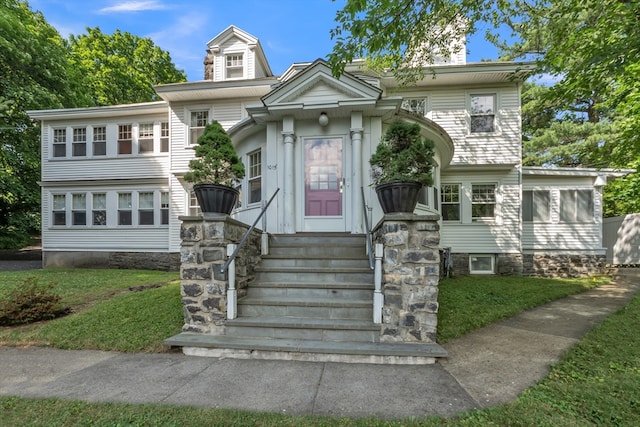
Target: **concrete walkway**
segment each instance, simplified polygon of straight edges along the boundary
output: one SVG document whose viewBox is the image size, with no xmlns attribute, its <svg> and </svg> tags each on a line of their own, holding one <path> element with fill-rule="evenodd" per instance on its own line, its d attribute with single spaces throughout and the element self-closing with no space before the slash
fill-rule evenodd
<svg viewBox="0 0 640 427">
<path fill-rule="evenodd" d="M 223 359 L 190 357 L 177 353 L 155 354 L 128 354 L 92 351 L 66 351 L 43 348 L 0 348 L 0 395 L 15 395 L 29 397 L 52 397 L 100 402 L 154 403 L 242 409 L 293 414 L 310 414 L 353 417 L 377 416 L 383 418 L 421 417 L 429 415 L 450 416 L 473 409 L 496 405 L 510 401 L 547 374 L 549 365 L 554 362 L 585 333 L 610 314 L 625 305 L 640 288 L 640 271 L 630 270 L 628 275 L 620 276 L 611 284 L 548 304 L 474 332 L 444 345 L 449 354 L 447 359 L 430 366 L 379 365 Z"/>
</svg>

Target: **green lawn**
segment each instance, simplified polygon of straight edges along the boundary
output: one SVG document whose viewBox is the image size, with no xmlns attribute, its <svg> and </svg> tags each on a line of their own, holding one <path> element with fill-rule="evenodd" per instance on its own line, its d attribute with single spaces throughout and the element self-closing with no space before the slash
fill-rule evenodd
<svg viewBox="0 0 640 427">
<path fill-rule="evenodd" d="M 585 337 L 541 383 L 529 389 L 517 400 L 501 407 L 468 413 L 457 419 L 415 419 L 392 422 L 370 419 L 355 420 L 318 417 L 297 417 L 226 410 L 147 405 L 98 404 L 47 399 L 0 398 L 0 425 L 105 425 L 149 426 L 182 425 L 342 426 L 521 425 L 640 425 L 640 334 L 635 333 L 640 322 L 640 295 L 636 297 L 628 306 L 608 319 Z M 37 270 L 42 282 L 57 281 L 56 290 L 80 311 L 66 317 L 33 325 L 0 329 L 0 345 L 43 345 L 74 349 L 84 348 L 138 352 L 162 351 L 162 340 L 180 331 L 183 316 L 178 282 L 166 284 L 177 277 L 177 273 L 166 273 L 120 270 Z M 580 292 L 602 283 L 605 279 L 560 280 L 500 277 L 464 277 L 442 281 L 440 285 L 439 341 L 443 342 L 482 326 L 559 297 Z M 20 283 L 28 273 L 0 272 L 3 290 L 8 282 Z M 163 282 L 161 287 L 135 292 L 128 291 L 129 287 Z"/>
<path fill-rule="evenodd" d="M 554 366 L 551 373 L 538 384 L 528 389 L 515 401 L 499 407 L 464 414 L 458 418 L 445 419 L 433 418 L 400 420 L 392 422 L 368 418 L 355 420 L 324 417 L 295 417 L 278 414 L 268 414 L 234 410 L 196 408 L 153 405 L 102 404 L 52 399 L 29 399 L 10 397 L 0 397 L 1 425 L 60 426 L 253 426 L 408 426 L 585 426 L 589 425 L 628 426 L 640 425 L 640 334 L 636 333 L 640 320 L 640 295 L 637 295 L 625 308 L 611 316 L 586 336 Z"/>
</svg>

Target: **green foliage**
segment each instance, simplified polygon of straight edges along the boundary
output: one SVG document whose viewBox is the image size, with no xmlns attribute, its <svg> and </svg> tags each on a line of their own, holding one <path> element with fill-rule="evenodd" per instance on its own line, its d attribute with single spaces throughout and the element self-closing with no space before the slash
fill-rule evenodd
<svg viewBox="0 0 640 427">
<path fill-rule="evenodd" d="M 419 134 L 421 130 L 419 124 L 412 124 L 400 121 L 395 121 L 388 128 L 370 159 L 370 163 L 372 167 L 372 177 L 374 185 L 395 181 L 408 182 L 417 182 L 425 186 L 432 185 L 433 181 L 432 172 L 435 165 L 434 154 L 434 142 L 424 138 Z"/>
<path fill-rule="evenodd" d="M 62 297 L 52 290 L 57 284 L 53 282 L 47 285 L 41 285 L 36 277 L 30 276 L 25 279 L 23 283 L 13 288 L 6 297 L 0 300 L 0 325 L 4 326 L 34 322 L 35 321 L 52 319 L 68 312 L 68 309 L 60 305 Z"/>
<path fill-rule="evenodd" d="M 189 165 L 190 171 L 184 175 L 185 181 L 195 183 L 212 183 L 233 186 L 246 175 L 244 165 L 238 156 L 232 141 L 222 126 L 218 122 L 214 120 L 206 126 L 203 133 L 198 139 L 198 145 L 195 146 L 195 154 L 196 158 L 190 161 Z"/>
<path fill-rule="evenodd" d="M 87 28 L 87 34 L 69 37 L 71 50 L 70 64 L 84 76 L 84 83 L 91 97 L 92 104 L 98 106 L 153 101 L 158 100 L 153 85 L 186 81 L 186 74 L 175 67 L 168 52 L 157 47 L 150 38 L 143 38 L 118 30 L 111 35 L 104 34 L 97 28 Z"/>
</svg>

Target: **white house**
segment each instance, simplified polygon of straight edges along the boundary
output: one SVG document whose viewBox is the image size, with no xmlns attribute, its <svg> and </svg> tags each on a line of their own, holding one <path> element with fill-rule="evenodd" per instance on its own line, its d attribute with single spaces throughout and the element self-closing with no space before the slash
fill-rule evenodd
<svg viewBox="0 0 640 427">
<path fill-rule="evenodd" d="M 417 212 L 441 214 L 441 246 L 450 250 L 456 273 L 566 275 L 583 273 L 604 266 L 605 249 L 602 245 L 602 186 L 616 173 L 582 169 L 548 169 L 521 166 L 521 83 L 531 66 L 523 63 L 497 62 L 467 63 L 460 54 L 432 67 L 425 78 L 410 87 L 401 87 L 391 74 L 368 72 L 359 61 L 347 66 L 345 75 L 336 80 L 324 60 L 294 64 L 281 76 L 273 76 L 259 40 L 232 25 L 208 42 L 203 81 L 156 86 L 160 102 L 102 107 L 31 111 L 30 116 L 42 124 L 42 243 L 44 267 L 107 266 L 177 269 L 180 261 L 180 216 L 198 214 L 197 204 L 184 178 L 197 138 L 210 120 L 218 120 L 228 131 L 245 164 L 248 174 L 240 184 L 242 198 L 232 217 L 251 224 L 265 201 L 281 188 L 266 216 L 266 232 L 277 234 L 320 232 L 365 233 L 364 214 L 370 207 L 373 225 L 383 216 L 369 177 L 369 158 L 389 123 L 397 119 L 418 123 L 424 136 L 436 142 L 435 186 L 423 190 Z M 361 200 L 361 187 L 365 192 L 366 207 Z"/>
</svg>

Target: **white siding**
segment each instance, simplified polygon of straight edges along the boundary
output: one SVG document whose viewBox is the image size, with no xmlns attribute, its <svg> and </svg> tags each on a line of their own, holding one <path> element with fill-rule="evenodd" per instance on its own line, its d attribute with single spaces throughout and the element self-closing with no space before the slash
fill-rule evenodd
<svg viewBox="0 0 640 427">
<path fill-rule="evenodd" d="M 42 174 L 43 181 L 81 180 L 104 179 L 134 179 L 156 177 L 166 177 L 169 172 L 169 157 L 165 155 L 163 156 L 135 156 L 122 158 L 79 160 L 71 160 L 49 161 Z"/>
<path fill-rule="evenodd" d="M 560 250 L 569 251 L 602 251 L 602 195 L 600 189 L 592 187 L 594 178 L 590 177 L 568 176 L 538 176 L 524 175 L 523 180 L 523 191 L 530 190 L 550 190 L 550 222 L 523 222 L 522 246 L 524 251 L 556 251 Z M 591 221 L 580 223 L 568 223 L 560 221 L 560 190 L 569 190 L 571 189 L 580 189 L 593 190 L 593 217 Z"/>
<path fill-rule="evenodd" d="M 460 223 L 446 221 L 442 223 L 441 234 L 441 247 L 452 247 L 452 252 L 463 253 L 515 253 L 520 252 L 520 197 L 519 174 L 517 168 L 507 172 L 501 171 L 452 174 L 448 173 L 441 176 L 441 183 L 455 183 L 462 184 L 461 205 L 461 213 L 462 219 Z M 496 195 L 496 219 L 492 222 L 471 222 L 470 217 L 471 206 L 470 201 L 471 184 L 494 183 L 498 184 Z"/>
<path fill-rule="evenodd" d="M 603 239 L 604 245 L 607 249 L 607 262 L 615 264 L 640 264 L 640 214 L 630 214 L 628 215 L 604 219 L 603 226 Z"/>
</svg>

